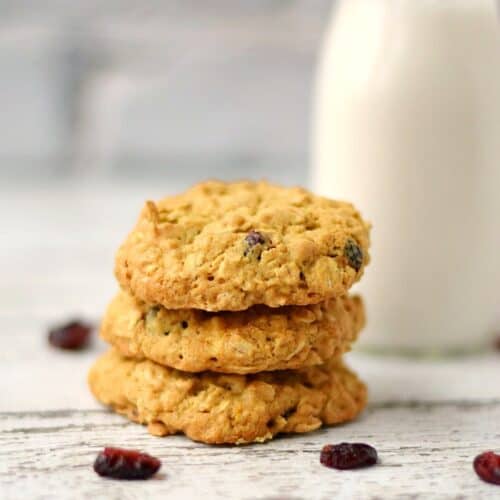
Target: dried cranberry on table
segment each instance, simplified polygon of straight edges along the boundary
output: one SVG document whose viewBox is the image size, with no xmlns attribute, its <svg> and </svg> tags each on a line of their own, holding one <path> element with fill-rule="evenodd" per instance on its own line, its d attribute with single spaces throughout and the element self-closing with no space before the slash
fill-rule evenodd
<svg viewBox="0 0 500 500">
<path fill-rule="evenodd" d="M 473 465 L 474 469 L 477 474 L 482 480 L 493 484 L 500 485 L 500 456 L 492 451 L 487 451 L 477 456 L 474 460 Z"/>
<path fill-rule="evenodd" d="M 50 344 L 55 347 L 68 350 L 78 350 L 87 347 L 93 327 L 89 324 L 79 320 L 75 320 L 65 324 L 55 327 L 50 330 L 48 339 Z"/>
<path fill-rule="evenodd" d="M 377 451 L 372 446 L 361 443 L 345 443 L 335 444 L 337 445 L 325 445 L 322 450 L 320 456 L 320 463 L 327 467 L 344 470 L 370 466 L 377 463 Z"/>
<path fill-rule="evenodd" d="M 497 351 L 500 351 L 500 335 L 499 333 L 494 341 L 494 346 Z"/>
<path fill-rule="evenodd" d="M 161 462 L 156 458 L 144 453 L 134 450 L 130 450 L 119 448 L 107 447 L 99 453 L 94 463 L 94 471 L 101 476 L 117 479 L 135 480 L 142 479 L 147 479 L 154 475 L 161 467 Z"/>
</svg>

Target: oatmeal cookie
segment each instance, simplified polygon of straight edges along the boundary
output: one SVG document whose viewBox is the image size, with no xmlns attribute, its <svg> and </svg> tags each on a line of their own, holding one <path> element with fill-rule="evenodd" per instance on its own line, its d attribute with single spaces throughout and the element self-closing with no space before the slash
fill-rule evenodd
<svg viewBox="0 0 500 500">
<path fill-rule="evenodd" d="M 260 303 L 272 307 L 315 304 L 330 298 L 343 296 L 353 283 L 359 280 L 369 259 L 369 226 L 351 204 L 319 197 L 301 188 L 286 188 L 264 182 L 245 181 L 232 183 L 210 181 L 196 185 L 182 194 L 146 204 L 135 227 L 117 252 L 115 274 L 122 287 L 138 299 L 170 309 L 200 309 L 208 311 L 239 311 Z"/>
<path fill-rule="evenodd" d="M 275 370 L 293 369 L 320 364 L 349 350 L 364 324 L 364 309 L 360 297 L 343 297 L 308 306 L 285 306 L 281 308 L 269 308 L 265 306 L 255 306 L 245 311 L 211 313 L 195 309 L 171 310 L 158 306 L 148 306 L 122 291 L 112 300 L 101 324 L 101 337 L 112 345 L 126 357 L 147 358 L 160 364 L 190 372 L 210 371 L 241 374 Z"/>
<path fill-rule="evenodd" d="M 208 443 L 233 443 L 238 444 L 267 441 L 279 433 L 303 433 L 317 429 L 323 424 L 335 424 L 351 420 L 361 412 L 366 403 L 366 389 L 363 383 L 337 359 L 333 359 L 322 365 L 295 371 L 266 372 L 254 375 L 229 375 L 206 372 L 199 374 L 192 374 L 165 367 L 148 360 L 139 361 L 124 358 L 113 349 L 100 358 L 92 368 L 89 375 L 90 388 L 98 400 L 134 421 L 149 425 L 148 429 L 152 434 L 162 436 L 182 432 L 193 440 Z"/>
</svg>

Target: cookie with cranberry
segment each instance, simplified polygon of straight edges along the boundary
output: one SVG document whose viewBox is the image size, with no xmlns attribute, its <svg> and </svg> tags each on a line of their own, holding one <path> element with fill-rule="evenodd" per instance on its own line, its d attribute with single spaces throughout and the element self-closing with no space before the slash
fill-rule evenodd
<svg viewBox="0 0 500 500">
<path fill-rule="evenodd" d="M 146 424 L 151 434 L 162 436 L 182 432 L 193 440 L 208 443 L 234 443 L 238 444 L 267 441 L 279 433 L 303 433 L 317 429 L 323 424 L 330 425 L 352 420 L 361 412 L 366 403 L 366 389 L 363 383 L 337 359 L 330 360 L 327 364 L 295 371 L 266 372 L 254 375 L 229 375 L 206 372 L 199 374 L 192 374 L 165 367 L 148 360 L 139 361 L 124 358 L 112 349 L 100 358 L 92 368 L 89 375 L 90 388 L 98 400 L 134 421 Z"/>
<path fill-rule="evenodd" d="M 122 287 L 137 298 L 148 303 L 161 305 L 168 309 L 193 308 L 209 311 L 238 311 L 260 303 L 271 307 L 314 304 L 332 297 L 340 297 L 360 278 L 369 259 L 369 226 L 351 204 L 319 197 L 301 188 L 287 188 L 263 182 L 246 181 L 231 183 L 211 181 L 196 185 L 182 194 L 146 204 L 135 227 L 117 252 L 115 272 Z"/>
<path fill-rule="evenodd" d="M 125 356 L 137 358 L 147 358 L 160 364 L 190 372 L 210 371 L 241 374 L 274 370 L 293 369 L 320 364 L 349 350 L 364 324 L 364 309 L 360 298 L 347 296 L 308 306 L 286 306 L 274 309 L 266 306 L 254 306 L 246 311 L 226 312 L 208 312 L 192 309 L 173 310 L 158 306 L 149 306 L 135 299 L 125 292 L 120 292 L 109 305 L 101 326 L 101 336 Z"/>
</svg>

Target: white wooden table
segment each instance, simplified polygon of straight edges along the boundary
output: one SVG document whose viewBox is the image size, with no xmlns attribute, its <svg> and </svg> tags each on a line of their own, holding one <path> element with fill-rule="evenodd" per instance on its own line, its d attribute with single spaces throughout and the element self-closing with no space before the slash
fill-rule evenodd
<svg viewBox="0 0 500 500">
<path fill-rule="evenodd" d="M 0 264 L 0 489 L 0 499 L 103 498 L 107 499 L 174 498 L 289 499 L 500 498 L 500 488 L 481 482 L 471 468 L 474 455 L 488 449 L 500 450 L 500 355 L 495 353 L 460 360 L 422 361 L 372 357 L 359 353 L 350 354 L 350 364 L 368 383 L 371 395 L 369 408 L 357 422 L 301 436 L 284 437 L 267 444 L 241 447 L 207 446 L 195 443 L 181 436 L 157 438 L 148 435 L 145 429 L 105 410 L 94 401 L 86 387 L 86 373 L 95 356 L 106 347 L 96 341 L 91 350 L 81 353 L 65 353 L 49 348 L 46 339 L 47 326 L 76 314 L 97 319 L 116 288 L 111 272 L 114 249 L 133 221 L 143 198 L 166 192 L 165 187 L 114 188 L 83 185 L 77 188 L 32 188 L 23 192 L 3 185 L 0 194 L 1 231 Z M 163 465 L 160 475 L 147 482 L 124 482 L 101 479 L 92 470 L 93 457 L 106 444 L 141 449 L 161 458 Z M 381 462 L 375 467 L 360 471 L 339 472 L 319 466 L 319 452 L 323 444 L 344 441 L 368 442 L 377 448 Z"/>
</svg>

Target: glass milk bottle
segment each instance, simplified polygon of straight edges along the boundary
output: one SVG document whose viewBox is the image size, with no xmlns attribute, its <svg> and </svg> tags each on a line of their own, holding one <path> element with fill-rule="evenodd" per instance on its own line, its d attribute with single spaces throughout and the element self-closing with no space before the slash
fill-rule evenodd
<svg viewBox="0 0 500 500">
<path fill-rule="evenodd" d="M 353 201 L 372 224 L 372 261 L 358 287 L 367 302 L 368 324 L 360 345 L 370 349 L 418 354 L 465 352 L 485 348 L 500 331 L 500 34 L 496 2 L 492 0 L 346 0 L 338 2 L 325 38 L 318 68 L 313 133 L 313 186 L 320 194 Z"/>
</svg>

